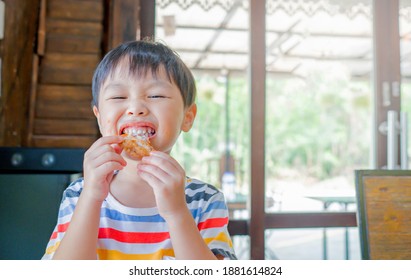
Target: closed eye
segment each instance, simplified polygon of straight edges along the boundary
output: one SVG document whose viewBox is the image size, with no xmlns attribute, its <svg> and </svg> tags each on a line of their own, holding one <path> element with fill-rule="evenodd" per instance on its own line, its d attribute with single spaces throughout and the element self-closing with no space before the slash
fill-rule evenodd
<svg viewBox="0 0 411 280">
<path fill-rule="evenodd" d="M 152 95 L 148 97 L 154 99 L 161 98 L 168 98 L 166 96 L 162 95 Z"/>
<path fill-rule="evenodd" d="M 107 98 L 107 100 L 119 100 L 126 99 L 126 97 L 122 96 L 115 96 Z"/>
</svg>

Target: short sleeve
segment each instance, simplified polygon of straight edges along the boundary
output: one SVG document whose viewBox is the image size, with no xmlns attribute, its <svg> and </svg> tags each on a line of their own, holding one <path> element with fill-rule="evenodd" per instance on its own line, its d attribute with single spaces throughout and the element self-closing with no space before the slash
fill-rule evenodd
<svg viewBox="0 0 411 280">
<path fill-rule="evenodd" d="M 48 243 L 46 247 L 45 253 L 42 258 L 42 260 L 51 260 L 62 239 L 63 238 L 73 214 L 75 206 L 77 202 L 82 189 L 83 181 L 82 177 L 69 185 L 67 189 L 63 192 L 63 196 L 59 208 L 56 226 L 55 227 L 51 235 Z"/>
<path fill-rule="evenodd" d="M 186 192 L 186 198 L 188 205 L 192 212 L 201 235 L 209 248 L 216 256 L 219 255 L 227 259 L 237 259 L 235 255 L 232 242 L 228 230 L 228 223 L 229 221 L 228 210 L 223 193 L 213 186 L 203 183 L 193 181 L 188 186 Z"/>
</svg>

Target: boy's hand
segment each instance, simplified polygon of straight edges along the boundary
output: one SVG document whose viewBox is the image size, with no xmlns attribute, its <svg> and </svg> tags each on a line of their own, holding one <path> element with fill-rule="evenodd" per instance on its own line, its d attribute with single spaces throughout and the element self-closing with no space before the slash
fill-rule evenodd
<svg viewBox="0 0 411 280">
<path fill-rule="evenodd" d="M 152 151 L 149 157 L 144 157 L 138 165 L 137 167 L 140 175 L 153 189 L 155 196 L 158 209 L 161 216 L 166 220 L 179 214 L 186 213 L 188 209 L 186 205 L 185 194 L 185 190 L 184 192 L 186 178 L 184 169 L 179 164 L 176 160 L 169 155 L 165 153 L 157 151 Z"/>
<path fill-rule="evenodd" d="M 121 170 L 126 164 L 126 162 L 120 154 L 122 149 L 117 145 L 123 140 L 121 136 L 106 136 L 99 139 L 86 151 L 83 164 L 84 180 L 84 192 L 91 198 L 101 202 L 107 197 L 109 190 L 109 186 L 112 180 L 115 170 Z"/>
</svg>

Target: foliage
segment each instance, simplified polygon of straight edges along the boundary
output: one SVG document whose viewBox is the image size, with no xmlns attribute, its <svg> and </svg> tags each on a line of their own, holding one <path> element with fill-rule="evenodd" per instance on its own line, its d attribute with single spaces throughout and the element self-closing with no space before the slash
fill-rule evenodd
<svg viewBox="0 0 411 280">
<path fill-rule="evenodd" d="M 351 81 L 343 68 L 333 68 L 328 69 L 312 68 L 304 79 L 296 77 L 281 78 L 268 76 L 266 88 L 266 177 L 281 177 L 283 170 L 296 170 L 300 176 L 314 177 L 319 180 L 332 176 L 351 174 L 354 169 L 368 167 L 371 133 L 371 89 L 367 81 Z M 198 99 L 198 113 L 193 130 L 181 137 L 176 146 L 173 153 L 186 169 L 187 174 L 219 186 L 219 160 L 224 153 L 225 121 L 224 85 L 220 84 L 211 76 L 197 75 Z M 250 165 L 250 98 L 246 77 L 231 77 L 229 84 L 230 150 L 236 159 L 236 174 L 239 185 L 248 184 Z"/>
</svg>

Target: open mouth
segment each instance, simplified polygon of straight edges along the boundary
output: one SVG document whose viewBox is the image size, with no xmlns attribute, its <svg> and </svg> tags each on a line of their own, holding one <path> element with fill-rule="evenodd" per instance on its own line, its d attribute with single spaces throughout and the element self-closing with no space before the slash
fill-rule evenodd
<svg viewBox="0 0 411 280">
<path fill-rule="evenodd" d="M 126 127 L 122 129 L 120 134 L 126 134 L 129 136 L 130 136 L 141 139 L 147 139 L 152 138 L 155 134 L 156 132 L 154 131 L 156 130 L 151 127 L 145 126 L 141 126 L 137 127 Z"/>
<path fill-rule="evenodd" d="M 122 129 L 123 134 L 122 132 L 121 136 L 124 137 L 122 142 L 119 144 L 130 158 L 137 160 L 141 160 L 143 157 L 148 156 L 153 149 L 149 138 L 155 134 L 155 130 L 151 128 L 143 129 L 146 127 L 140 127 L 136 128 L 130 127 L 128 128 Z"/>
</svg>

